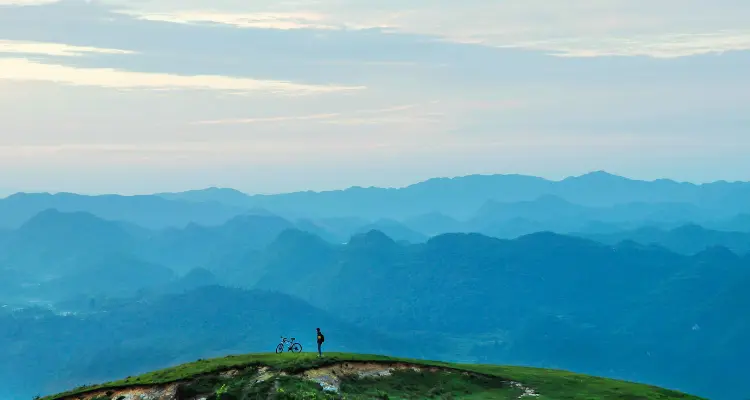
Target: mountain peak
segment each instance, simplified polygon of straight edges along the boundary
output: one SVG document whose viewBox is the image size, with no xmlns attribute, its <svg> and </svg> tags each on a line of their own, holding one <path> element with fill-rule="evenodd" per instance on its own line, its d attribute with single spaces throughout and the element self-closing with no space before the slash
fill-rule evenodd
<svg viewBox="0 0 750 400">
<path fill-rule="evenodd" d="M 376 229 L 373 229 L 366 232 L 358 234 L 352 236 L 349 242 L 349 246 L 371 246 L 376 247 L 397 245 L 397 243 L 390 237 L 381 231 Z"/>
<path fill-rule="evenodd" d="M 321 245 L 327 247 L 328 243 L 316 235 L 311 233 L 294 228 L 289 228 L 282 231 L 272 243 L 270 247 L 278 249 L 308 248 L 310 246 L 317 246 Z"/>
<path fill-rule="evenodd" d="M 572 176 L 565 179 L 566 180 L 574 180 L 597 181 L 622 180 L 630 180 L 630 179 L 617 175 L 608 172 L 603 170 L 597 170 L 578 176 Z"/>
<path fill-rule="evenodd" d="M 22 229 L 39 228 L 47 228 L 53 225 L 68 225 L 72 224 L 79 225 L 84 224 L 91 225 L 95 224 L 100 225 L 108 224 L 110 222 L 100 218 L 90 213 L 81 211 L 73 212 L 63 212 L 55 208 L 49 208 L 38 213 L 25 222 L 21 228 Z"/>
<path fill-rule="evenodd" d="M 740 260 L 742 258 L 740 256 L 733 252 L 728 248 L 724 246 L 718 245 L 714 245 L 704 249 L 695 255 L 699 259 L 707 261 L 715 261 L 732 262 Z"/>
</svg>

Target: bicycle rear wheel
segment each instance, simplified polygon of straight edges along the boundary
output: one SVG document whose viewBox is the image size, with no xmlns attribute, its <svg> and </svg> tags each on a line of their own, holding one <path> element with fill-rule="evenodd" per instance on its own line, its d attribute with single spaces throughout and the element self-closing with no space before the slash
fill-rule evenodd
<svg viewBox="0 0 750 400">
<path fill-rule="evenodd" d="M 282 344 L 278 344 L 276 348 L 276 353 L 278 354 L 283 353 L 284 350 L 284 346 Z"/>
<path fill-rule="evenodd" d="M 301 344 L 297 343 L 295 343 L 292 347 L 292 352 L 295 353 L 299 353 L 302 351 L 302 347 Z"/>
</svg>

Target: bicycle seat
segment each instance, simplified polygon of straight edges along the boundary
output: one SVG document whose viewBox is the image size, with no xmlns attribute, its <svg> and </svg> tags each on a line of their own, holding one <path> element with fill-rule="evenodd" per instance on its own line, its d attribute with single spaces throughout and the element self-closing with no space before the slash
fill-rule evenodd
<svg viewBox="0 0 750 400">
<path fill-rule="evenodd" d="M 290 339 L 294 341 L 295 339 L 297 339 L 293 337 L 293 338 Z"/>
</svg>

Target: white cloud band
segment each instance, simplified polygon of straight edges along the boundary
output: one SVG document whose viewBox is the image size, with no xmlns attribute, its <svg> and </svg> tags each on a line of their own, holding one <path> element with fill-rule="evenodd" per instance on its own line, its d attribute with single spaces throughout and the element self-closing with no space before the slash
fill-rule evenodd
<svg viewBox="0 0 750 400">
<path fill-rule="evenodd" d="M 86 54 L 136 54 L 136 52 L 127 50 L 100 48 L 83 46 L 79 46 L 57 43 L 50 43 L 26 41 L 0 40 L 0 53 L 31 54 L 39 54 L 53 56 L 64 56 L 69 57 L 82 56 Z"/>
<path fill-rule="evenodd" d="M 257 92 L 288 95 L 303 95 L 355 91 L 367 89 L 363 86 L 309 85 L 283 81 L 265 80 L 214 75 L 195 75 L 191 76 L 159 73 L 134 72 L 107 68 L 81 68 L 37 62 L 22 58 L 0 58 L 0 80 L 31 81 L 44 81 L 69 85 L 92 86 L 119 89 L 176 90 L 180 89 L 199 90 L 216 90 L 242 94 Z"/>
</svg>

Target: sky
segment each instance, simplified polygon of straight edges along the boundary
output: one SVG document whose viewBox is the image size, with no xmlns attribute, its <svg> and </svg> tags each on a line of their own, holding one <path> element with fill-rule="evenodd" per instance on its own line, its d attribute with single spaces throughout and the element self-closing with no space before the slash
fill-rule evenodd
<svg viewBox="0 0 750 400">
<path fill-rule="evenodd" d="M 0 0 L 0 192 L 37 191 L 129 194 L 184 190 L 216 186 L 257 193 L 336 189 L 351 186 L 402 186 L 432 177 L 498 173 L 519 173 L 558 179 L 599 169 L 639 179 L 671 178 L 685 181 L 750 180 L 750 2 L 743 0 L 428 0 L 308 0 L 286 1 L 254 0 Z"/>
</svg>

